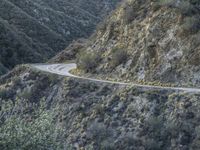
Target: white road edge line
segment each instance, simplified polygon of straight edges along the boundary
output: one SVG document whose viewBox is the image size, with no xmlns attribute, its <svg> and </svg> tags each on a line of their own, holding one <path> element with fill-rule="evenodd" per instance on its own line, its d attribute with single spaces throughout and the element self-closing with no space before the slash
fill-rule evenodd
<svg viewBox="0 0 200 150">
<path fill-rule="evenodd" d="M 78 66 L 74 63 L 69 63 L 71 64 L 32 64 L 31 66 L 41 71 L 43 71 L 59 75 L 71 77 L 81 79 L 88 80 L 92 81 L 105 83 L 116 84 L 128 86 L 134 86 L 148 88 L 162 89 L 171 90 L 175 90 L 189 92 L 200 92 L 200 89 L 196 88 L 192 88 L 176 87 L 165 87 L 161 86 L 147 85 L 138 84 L 130 83 L 118 82 L 106 80 L 95 79 L 93 78 L 88 78 L 74 75 L 69 72 L 72 71 L 70 70 L 78 68 L 76 67 Z"/>
</svg>

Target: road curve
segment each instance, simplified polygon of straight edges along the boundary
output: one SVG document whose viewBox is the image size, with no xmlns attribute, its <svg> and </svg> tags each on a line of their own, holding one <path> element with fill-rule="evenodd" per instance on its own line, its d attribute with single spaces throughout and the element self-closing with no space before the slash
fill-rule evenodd
<svg viewBox="0 0 200 150">
<path fill-rule="evenodd" d="M 135 86 L 144 88 L 155 89 L 159 89 L 172 90 L 188 92 L 193 93 L 195 92 L 196 93 L 200 92 L 200 89 L 196 88 L 192 88 L 176 87 L 166 87 L 160 86 L 148 85 L 144 85 L 132 83 L 116 82 L 115 81 L 101 80 L 92 78 L 88 78 L 74 75 L 70 73 L 70 70 L 75 69 L 76 69 L 77 65 L 75 63 L 72 63 L 68 64 L 34 64 L 31 66 L 39 70 L 51 73 L 60 75 L 65 76 L 76 78 L 87 80 L 98 82 L 114 84 L 122 85 L 127 86 Z"/>
</svg>

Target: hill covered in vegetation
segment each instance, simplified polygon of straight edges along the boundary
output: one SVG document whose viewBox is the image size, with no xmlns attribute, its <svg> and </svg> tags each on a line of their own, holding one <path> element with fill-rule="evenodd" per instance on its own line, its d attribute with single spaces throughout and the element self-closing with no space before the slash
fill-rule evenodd
<svg viewBox="0 0 200 150">
<path fill-rule="evenodd" d="M 0 79 L 0 149 L 9 149 L 53 149 L 114 150 L 191 150 L 200 150 L 200 127 L 199 123 L 200 117 L 199 113 L 200 109 L 200 94 L 198 93 L 140 87 L 109 84 L 65 77 L 38 71 L 28 65 L 22 65 L 17 67 Z M 142 82 L 147 85 L 152 81 L 159 81 L 165 83 L 180 83 L 179 86 L 195 86 L 199 86 L 198 81 L 199 73 L 198 56 L 199 42 L 198 38 L 199 30 L 198 18 L 199 14 L 199 5 L 198 1 L 192 0 L 178 1 L 180 0 L 162 0 L 158 1 L 150 0 L 129 0 L 124 3 L 98 28 L 96 33 L 88 40 L 82 40 L 75 42 L 49 61 L 53 63 L 62 62 L 76 59 L 79 67 L 78 73 L 95 77 L 104 78 L 109 77 L 121 80 L 126 80 Z"/>
<path fill-rule="evenodd" d="M 114 9 L 115 5 L 117 4 L 117 0 L 96 0 L 95 2 L 92 0 L 17 0 L 2 0 L 0 4 L 0 70 L 0 74 L 5 73 L 9 69 L 13 68 L 16 64 L 36 62 L 41 62 L 45 61 L 66 47 L 74 40 L 80 38 L 89 36 L 94 30 L 97 23 L 99 23 L 110 11 Z"/>
</svg>

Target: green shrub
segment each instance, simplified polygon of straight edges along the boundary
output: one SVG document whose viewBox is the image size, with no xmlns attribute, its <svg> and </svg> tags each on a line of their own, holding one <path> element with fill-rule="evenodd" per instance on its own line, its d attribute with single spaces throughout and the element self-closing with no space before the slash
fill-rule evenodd
<svg viewBox="0 0 200 150">
<path fill-rule="evenodd" d="M 5 99 L 7 95 L 7 90 L 4 89 L 0 89 L 0 99 Z"/>
<path fill-rule="evenodd" d="M 93 72 L 98 65 L 98 64 L 100 61 L 100 54 L 98 53 L 87 52 L 83 52 L 78 55 L 78 59 L 77 63 L 78 67 L 79 68 L 85 71 L 86 72 Z"/>
<path fill-rule="evenodd" d="M 195 16 L 191 17 L 186 17 L 182 26 L 182 28 L 184 32 L 197 33 L 199 31 L 200 27 L 200 25 L 199 16 Z"/>
<path fill-rule="evenodd" d="M 101 143 L 100 148 L 102 150 L 116 150 L 115 144 L 113 139 L 111 138 L 109 139 L 107 139 Z"/>
<path fill-rule="evenodd" d="M 26 89 L 24 89 L 20 94 L 19 96 L 24 99 L 30 99 L 32 95 L 30 90 Z"/>
<path fill-rule="evenodd" d="M 126 134 L 122 135 L 119 139 L 119 140 L 115 145 L 120 149 L 127 150 L 127 149 L 131 150 L 134 149 L 140 145 L 140 143 L 141 143 L 139 138 L 137 138 L 133 132 L 127 132 Z"/>
<path fill-rule="evenodd" d="M 0 149 L 7 150 L 12 150 L 10 149 L 16 150 L 20 149 L 21 150 L 28 150 L 26 149 L 32 150 L 39 149 L 37 150 L 57 149 L 55 150 L 63 149 L 66 145 L 64 141 L 64 130 L 56 123 L 55 118 L 56 107 L 55 110 L 46 110 L 41 103 L 38 109 L 36 105 L 32 105 L 30 110 L 30 103 L 25 101 L 19 100 L 14 103 L 10 101 L 1 102 L 0 115 Z"/>
<path fill-rule="evenodd" d="M 199 19 L 200 19 L 199 13 L 200 15 L 200 1 L 198 0 L 185 0 L 181 1 L 175 0 L 160 0 L 156 3 L 161 6 L 165 6 L 170 7 L 177 8 L 184 17 L 184 22 L 182 26 L 183 32 L 184 33 L 196 33 L 200 28 L 200 23 Z"/>
<path fill-rule="evenodd" d="M 175 4 L 177 0 L 159 0 L 159 4 L 162 5 L 169 6 L 173 6 Z"/>
<path fill-rule="evenodd" d="M 108 20 L 106 18 L 105 20 L 101 22 L 97 25 L 97 29 L 95 30 L 103 32 L 106 31 L 108 24 Z"/>
<path fill-rule="evenodd" d="M 176 0 L 159 0 L 157 3 L 157 5 L 171 7 L 177 8 L 183 15 L 191 15 L 198 14 L 199 12 L 198 8 L 200 3 L 198 0 L 184 0 L 180 1 Z"/>
<path fill-rule="evenodd" d="M 179 2 L 181 1 L 175 0 L 159 0 L 158 2 L 157 0 L 154 6 L 155 7 L 156 5 L 156 8 L 160 6 L 164 6 L 176 8 L 180 10 L 182 14 L 186 15 L 190 15 L 194 14 L 198 12 L 197 8 L 196 10 L 197 3 L 193 2 L 191 1 L 193 0 L 186 0 Z"/>
<path fill-rule="evenodd" d="M 7 71 L 7 70 L 0 62 L 0 75 L 2 75 L 6 73 Z"/>
<path fill-rule="evenodd" d="M 185 15 L 191 15 L 193 13 L 194 7 L 189 1 L 184 1 L 180 3 L 178 7 L 182 14 Z"/>
<path fill-rule="evenodd" d="M 13 79 L 13 83 L 16 87 L 17 86 L 21 84 L 21 79 L 18 75 L 17 77 L 14 77 Z"/>
<path fill-rule="evenodd" d="M 128 53 L 123 49 L 119 48 L 114 48 L 116 49 L 113 49 L 111 54 L 112 56 L 110 64 L 112 68 L 113 66 L 113 68 L 121 64 L 126 62 L 128 57 Z"/>
<path fill-rule="evenodd" d="M 133 6 L 135 5 L 127 5 L 124 9 L 124 17 L 123 17 L 125 24 L 129 24 L 130 23 L 135 19 L 136 15 L 134 7 Z"/>
<path fill-rule="evenodd" d="M 93 122 L 89 128 L 88 127 L 87 135 L 88 137 L 95 141 L 97 148 L 103 149 L 108 148 L 106 149 L 110 149 L 114 146 L 111 146 L 111 147 L 107 145 L 106 141 L 113 141 L 113 136 L 115 135 L 115 131 L 113 129 L 109 128 L 107 128 L 103 123 L 99 123 L 95 122 L 94 123 Z"/>
</svg>

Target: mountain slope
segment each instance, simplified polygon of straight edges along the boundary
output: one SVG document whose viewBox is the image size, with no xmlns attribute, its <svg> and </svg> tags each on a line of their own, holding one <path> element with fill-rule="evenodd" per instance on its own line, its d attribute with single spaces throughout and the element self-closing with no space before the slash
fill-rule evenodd
<svg viewBox="0 0 200 150">
<path fill-rule="evenodd" d="M 98 54 L 101 58 L 94 68 L 89 70 L 85 69 L 85 71 L 96 72 L 98 74 L 104 74 L 113 78 L 138 82 L 154 82 L 173 83 L 188 86 L 188 85 L 199 86 L 200 77 L 199 79 L 199 65 L 200 61 L 199 54 L 200 43 L 199 40 L 200 36 L 199 32 L 200 26 L 199 19 L 200 15 L 199 8 L 199 1 L 186 1 L 178 3 L 176 0 L 158 2 L 149 0 L 130 0 L 113 13 L 113 15 L 105 21 L 105 22 L 92 38 L 91 43 L 86 48 L 88 53 Z M 80 68 L 84 68 L 81 65 L 84 60 L 81 56 L 79 59 Z"/>
<path fill-rule="evenodd" d="M 199 123 L 200 117 L 199 112 L 200 108 L 199 93 L 192 93 L 178 92 L 171 90 L 163 90 L 138 87 L 113 85 L 112 84 L 89 82 L 85 80 L 59 76 L 36 70 L 27 65 L 22 65 L 17 67 L 7 74 L 0 78 L 0 149 L 28 149 L 33 146 L 36 149 L 63 149 L 67 147 L 69 149 L 114 150 L 118 149 L 129 150 L 200 150 L 200 127 Z M 79 69 L 92 76 L 117 78 L 123 80 L 139 81 L 144 79 L 147 81 L 156 81 L 181 83 L 185 82 L 189 87 L 189 81 L 195 74 L 198 79 L 198 34 L 199 26 L 194 22 L 190 24 L 193 17 L 198 17 L 198 6 L 197 1 L 192 0 L 192 3 L 184 3 L 184 9 L 189 8 L 186 12 L 181 10 L 183 5 L 180 6 L 179 0 L 162 0 L 162 3 L 156 3 L 152 0 L 129 0 L 128 3 L 124 4 L 110 17 L 106 20 L 104 25 L 98 28 L 98 32 L 87 41 L 76 41 L 57 56 L 50 60 L 52 63 L 63 62 L 78 56 Z M 162 72 L 157 70 L 156 67 L 166 70 L 169 63 L 173 66 L 171 72 Z M 198 82 L 192 82 L 194 86 L 199 86 Z M 189 16 L 189 27 L 186 21 Z M 181 76 L 177 75 L 180 70 Z M 195 4 L 193 7 L 189 4 Z"/>
<path fill-rule="evenodd" d="M 0 37 L 0 42 L 1 46 L 0 51 L 0 61 L 4 68 L 11 69 L 17 64 L 23 63 L 40 62 L 45 61 L 52 56 L 58 52 L 62 50 L 72 41 L 77 39 L 81 37 L 86 37 L 92 33 L 95 28 L 96 24 L 104 18 L 116 5 L 117 1 L 105 0 L 101 1 L 99 0 L 95 2 L 93 1 L 89 1 L 79 0 L 75 1 L 65 0 L 33 0 L 35 1 L 27 0 L 21 0 L 17 1 L 13 0 L 2 0 L 0 4 L 0 24 L 1 28 Z"/>
<path fill-rule="evenodd" d="M 1 119 L 0 126 L 1 135 L 0 146 L 3 150 L 7 147 L 14 149 L 18 148 L 22 149 L 30 146 L 38 147 L 38 142 L 41 148 L 48 146 L 50 147 L 61 146 L 59 147 L 67 146 L 68 148 L 85 149 L 112 149 L 110 150 L 121 149 L 130 150 L 134 149 L 141 150 L 146 149 L 151 150 L 160 149 L 158 150 L 175 149 L 199 149 L 199 139 L 200 135 L 198 131 L 200 127 L 198 122 L 200 117 L 198 113 L 200 107 L 199 94 L 176 92 L 169 90 L 153 90 L 144 88 L 128 87 L 102 83 L 88 82 L 88 81 L 63 77 L 38 71 L 28 66 L 19 66 L 2 78 L 0 80 L 0 115 Z M 46 142 L 51 139 L 50 143 Z M 30 140 L 26 141 L 27 137 Z M 16 136 L 12 136 L 14 133 Z M 9 144 L 10 140 L 12 144 Z"/>
</svg>

